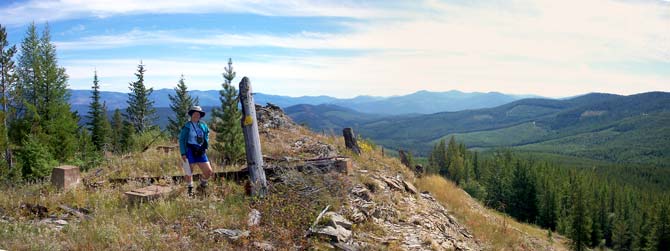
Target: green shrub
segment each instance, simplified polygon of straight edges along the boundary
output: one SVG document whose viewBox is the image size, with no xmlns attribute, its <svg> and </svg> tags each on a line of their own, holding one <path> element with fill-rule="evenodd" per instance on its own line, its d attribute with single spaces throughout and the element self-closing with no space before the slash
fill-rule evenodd
<svg viewBox="0 0 670 251">
<path fill-rule="evenodd" d="M 24 140 L 22 148 L 17 151 L 17 159 L 20 164 L 24 179 L 29 180 L 38 180 L 47 177 L 50 173 L 52 168 L 56 166 L 58 163 L 50 153 L 48 147 L 43 144 L 34 138 L 30 137 Z"/>
</svg>

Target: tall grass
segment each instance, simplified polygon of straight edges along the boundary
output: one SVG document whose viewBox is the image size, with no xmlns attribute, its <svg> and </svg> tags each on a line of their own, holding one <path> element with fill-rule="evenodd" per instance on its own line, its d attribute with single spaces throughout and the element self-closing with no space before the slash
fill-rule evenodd
<svg viewBox="0 0 670 251">
<path fill-rule="evenodd" d="M 551 241 L 548 240 L 547 231 L 538 227 L 526 224 L 519 223 L 510 217 L 499 213 L 494 210 L 486 208 L 477 202 L 454 183 L 438 175 L 429 175 L 418 179 L 416 183 L 418 189 L 429 192 L 433 197 L 444 205 L 452 215 L 469 228 L 477 239 L 482 241 L 487 245 L 489 250 L 567 250 L 566 239 L 558 235 L 554 234 Z"/>
</svg>

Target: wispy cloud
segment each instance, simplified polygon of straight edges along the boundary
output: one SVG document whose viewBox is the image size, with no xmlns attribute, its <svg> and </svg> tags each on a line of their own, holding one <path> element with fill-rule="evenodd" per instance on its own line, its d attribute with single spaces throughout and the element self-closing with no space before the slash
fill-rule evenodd
<svg viewBox="0 0 670 251">
<path fill-rule="evenodd" d="M 536 0 L 518 0 L 499 2 L 470 1 L 457 3 L 429 0 L 413 3 L 414 7 L 405 9 L 394 6 L 368 6 L 371 4 L 291 1 L 263 5 L 263 1 L 255 1 L 228 8 L 228 2 L 205 7 L 208 1 L 191 1 L 188 6 L 181 8 L 180 2 L 170 2 L 153 9 L 121 0 L 117 9 L 106 10 L 97 3 L 71 11 L 69 15 L 91 15 L 96 12 L 111 15 L 141 13 L 218 11 L 223 12 L 237 11 L 267 15 L 303 15 L 356 17 L 367 21 L 338 24 L 346 26 L 346 32 L 331 31 L 282 33 L 234 32 L 223 30 L 198 30 L 197 26 L 186 30 L 134 29 L 114 34 L 96 35 L 57 42 L 58 50 L 65 53 L 89 50 L 175 45 L 184 49 L 215 50 L 222 47 L 248 49 L 250 58 L 236 61 L 240 73 L 259 80 L 261 90 L 284 94 L 324 94 L 347 96 L 353 88 L 357 94 L 393 95 L 424 89 L 434 90 L 499 91 L 514 93 L 533 93 L 548 96 L 566 96 L 593 91 L 609 92 L 626 94 L 652 90 L 670 91 L 670 72 L 663 70 L 670 66 L 670 3 L 658 0 L 626 2 L 614 0 L 562 1 Z M 205 57 L 175 59 L 162 57 L 144 58 L 158 87 L 170 87 L 181 72 L 196 79 L 195 88 L 217 89 L 224 61 Z M 101 74 L 129 82 L 139 58 L 110 60 L 63 60 L 73 81 L 82 85 L 88 84 L 92 67 L 97 66 Z M 309 55 L 265 49 L 254 54 L 255 47 L 316 51 Z M 321 50 L 338 51 L 347 56 L 331 56 L 319 54 Z M 63 1 L 68 6 L 76 6 L 74 2 Z M 650 65 L 650 70 L 637 70 Z M 353 50 L 361 53 L 345 54 Z M 40 2 L 28 2 L 36 6 Z"/>
<path fill-rule="evenodd" d="M 357 1 L 318 1 L 296 0 L 287 1 L 257 0 L 252 1 L 240 0 L 191 0 L 187 1 L 179 0 L 163 0 L 159 2 L 127 0 L 30 0 L 26 2 L 18 2 L 0 10 L 0 14 L 3 18 L 4 23 L 15 25 L 34 21 L 38 22 L 63 20 L 92 17 L 103 18 L 115 15 L 129 15 L 167 13 L 248 13 L 271 16 L 322 16 L 364 18 L 383 17 L 402 14 L 400 12 L 380 9 L 380 4 L 370 3 L 364 3 Z"/>
</svg>

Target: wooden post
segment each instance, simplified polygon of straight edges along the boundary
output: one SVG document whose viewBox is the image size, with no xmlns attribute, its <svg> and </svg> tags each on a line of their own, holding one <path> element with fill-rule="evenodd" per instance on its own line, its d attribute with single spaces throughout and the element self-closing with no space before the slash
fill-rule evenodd
<svg viewBox="0 0 670 251">
<path fill-rule="evenodd" d="M 382 157 L 385 157 L 385 151 L 383 146 L 381 146 L 381 153 Z"/>
<path fill-rule="evenodd" d="M 344 128 L 343 131 L 343 135 L 345 140 L 345 144 L 346 148 L 351 149 L 355 154 L 359 154 L 362 152 L 361 151 L 358 145 L 352 128 Z"/>
<path fill-rule="evenodd" d="M 245 142 L 245 146 L 247 165 L 249 171 L 251 187 L 251 195 L 254 196 L 264 197 L 267 192 L 267 185 L 266 176 L 263 167 L 263 163 L 260 140 L 258 129 L 254 99 L 253 99 L 250 81 L 247 77 L 243 77 L 239 85 L 239 98 L 242 109 L 242 115 L 241 124 L 243 131 Z"/>
</svg>

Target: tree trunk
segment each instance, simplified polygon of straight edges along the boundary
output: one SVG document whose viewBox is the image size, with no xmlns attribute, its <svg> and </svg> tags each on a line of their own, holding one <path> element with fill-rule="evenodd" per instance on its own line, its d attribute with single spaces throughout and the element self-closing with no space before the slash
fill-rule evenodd
<svg viewBox="0 0 670 251">
<path fill-rule="evenodd" d="M 263 167 L 263 163 L 260 140 L 259 134 L 254 100 L 252 94 L 250 80 L 246 77 L 244 77 L 239 84 L 239 98 L 242 108 L 242 115 L 241 124 L 245 141 L 246 159 L 250 177 L 251 189 L 251 195 L 254 196 L 264 197 L 267 192 L 267 185 L 265 173 Z"/>
<path fill-rule="evenodd" d="M 345 144 L 346 148 L 351 149 L 354 153 L 360 155 L 361 151 L 358 145 L 352 128 L 344 128 L 343 131 L 343 135 L 345 140 Z"/>
</svg>

